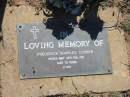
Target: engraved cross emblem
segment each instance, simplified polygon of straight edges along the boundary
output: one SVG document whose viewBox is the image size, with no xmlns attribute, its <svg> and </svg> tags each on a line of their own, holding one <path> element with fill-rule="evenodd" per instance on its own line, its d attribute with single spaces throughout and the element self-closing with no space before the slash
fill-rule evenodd
<svg viewBox="0 0 130 97">
<path fill-rule="evenodd" d="M 33 36 L 34 40 L 38 39 L 37 34 L 39 31 L 39 29 L 35 26 L 33 26 L 31 30 L 29 31 L 33 33 Z"/>
</svg>

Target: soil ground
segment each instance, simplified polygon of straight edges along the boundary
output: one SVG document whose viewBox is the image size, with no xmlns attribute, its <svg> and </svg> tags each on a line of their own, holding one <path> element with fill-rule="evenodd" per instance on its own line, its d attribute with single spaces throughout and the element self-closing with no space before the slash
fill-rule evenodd
<svg viewBox="0 0 130 97">
<path fill-rule="evenodd" d="M 43 21 L 44 16 L 41 11 L 39 15 L 35 15 L 35 10 L 34 8 L 30 6 L 23 5 L 18 7 L 13 6 L 11 7 L 7 6 L 6 9 L 3 24 L 2 26 L 4 39 L 3 44 L 1 42 L 0 49 L 0 82 L 1 90 L 2 97 L 39 97 L 45 95 L 66 94 L 74 94 L 83 93 L 91 91 L 95 92 L 99 92 L 120 91 L 124 91 L 130 89 L 130 83 L 129 68 L 124 64 L 128 64 L 127 44 L 126 44 L 124 36 L 123 31 L 120 31 L 114 28 L 109 29 L 109 39 L 111 55 L 112 60 L 113 74 L 107 75 L 82 76 L 76 77 L 65 77 L 61 82 L 61 78 L 48 78 L 40 79 L 24 80 L 20 80 L 19 77 L 19 72 L 18 55 L 17 38 L 16 25 L 20 23 L 26 23 L 39 22 Z M 109 8 L 104 11 L 101 11 L 99 14 L 104 21 L 110 25 L 108 26 L 112 25 L 112 23 L 117 21 L 118 12 L 117 8 Z M 113 11 L 115 12 L 115 16 L 112 16 Z"/>
<path fill-rule="evenodd" d="M 130 41 L 128 42 L 127 43 L 128 55 L 129 63 L 130 65 Z"/>
<path fill-rule="evenodd" d="M 128 63 L 129 66 L 130 62 L 130 35 L 126 34 L 125 33 L 126 45 L 127 43 L 127 48 L 128 52 L 127 50 L 128 56 L 129 65 Z"/>
</svg>

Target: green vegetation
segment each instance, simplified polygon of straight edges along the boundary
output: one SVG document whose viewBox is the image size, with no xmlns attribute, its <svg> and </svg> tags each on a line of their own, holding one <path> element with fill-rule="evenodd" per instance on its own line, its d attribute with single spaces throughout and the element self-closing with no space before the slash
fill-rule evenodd
<svg viewBox="0 0 130 97">
<path fill-rule="evenodd" d="M 121 28 L 127 33 L 130 35 L 130 19 L 126 20 L 124 20 L 121 24 Z"/>
<path fill-rule="evenodd" d="M 130 90 L 128 90 L 127 93 L 127 97 L 130 97 Z"/>
<path fill-rule="evenodd" d="M 128 33 L 129 36 L 130 34 L 130 0 L 123 0 L 119 2 L 118 3 L 118 7 L 120 11 L 122 14 L 124 20 L 120 23 L 122 25 L 120 27 L 127 33 Z"/>
<path fill-rule="evenodd" d="M 91 97 L 89 93 L 85 93 L 85 94 L 80 95 L 82 94 L 80 94 L 72 96 L 73 97 Z"/>
<path fill-rule="evenodd" d="M 129 14 L 130 14 L 130 0 L 124 0 L 120 1 L 118 5 L 119 9 L 122 13 Z"/>
<path fill-rule="evenodd" d="M 103 8 L 105 8 L 109 6 L 108 0 L 104 0 L 100 3 Z"/>
<path fill-rule="evenodd" d="M 114 0 L 103 0 L 100 4 L 103 9 L 107 9 L 105 8 L 110 7 L 114 6 Z"/>
<path fill-rule="evenodd" d="M 108 97 L 122 97 L 122 94 L 119 92 L 111 92 L 113 93 L 109 93 Z"/>
</svg>

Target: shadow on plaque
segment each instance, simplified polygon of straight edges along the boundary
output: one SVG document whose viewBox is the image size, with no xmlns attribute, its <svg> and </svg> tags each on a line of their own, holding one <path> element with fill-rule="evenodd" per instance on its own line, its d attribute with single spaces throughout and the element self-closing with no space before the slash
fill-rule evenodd
<svg viewBox="0 0 130 97">
<path fill-rule="evenodd" d="M 96 40 L 98 36 L 99 33 L 102 32 L 104 23 L 104 21 L 100 19 L 100 17 L 98 15 L 98 7 L 95 8 L 90 10 L 86 16 L 85 17 L 87 18 L 81 19 L 81 21 L 79 23 L 79 28 L 82 30 L 87 32 L 90 36 L 92 40 Z"/>
<path fill-rule="evenodd" d="M 71 35 L 74 33 L 74 29 L 76 25 L 82 30 L 80 31 L 85 31 L 88 35 L 89 33 L 92 40 L 96 40 L 100 31 L 101 33 L 103 28 L 104 23 L 100 18 L 98 15 L 98 6 L 95 8 L 93 8 L 86 13 L 84 17 L 86 18 L 81 19 L 79 23 L 77 21 L 76 16 L 73 16 L 67 13 L 65 13 L 64 9 L 55 9 L 52 18 L 48 18 L 45 24 L 46 28 L 47 29 L 51 29 L 52 31 L 52 35 L 58 40 L 62 40 Z"/>
<path fill-rule="evenodd" d="M 73 16 L 64 12 L 64 9 L 55 9 L 54 13 L 52 18 L 47 19 L 47 22 L 45 24 L 47 29 L 51 29 L 52 30 L 52 34 L 57 40 L 61 40 L 62 38 L 62 40 L 66 38 L 67 36 L 71 35 L 74 31 L 74 26 L 77 25 L 76 16 Z"/>
<path fill-rule="evenodd" d="M 3 36 L 2 30 L 2 26 L 4 15 L 7 2 L 7 0 L 0 0 L 0 41 L 4 40 L 3 39 L 3 37 L 2 34 Z"/>
</svg>

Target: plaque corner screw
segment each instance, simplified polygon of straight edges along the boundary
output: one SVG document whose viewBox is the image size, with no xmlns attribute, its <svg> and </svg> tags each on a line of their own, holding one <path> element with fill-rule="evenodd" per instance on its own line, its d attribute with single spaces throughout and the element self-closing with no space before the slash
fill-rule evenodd
<svg viewBox="0 0 130 97">
<path fill-rule="evenodd" d="M 17 25 L 17 29 L 20 30 L 24 29 L 23 28 L 23 25 L 21 24 L 19 25 Z"/>
<path fill-rule="evenodd" d="M 20 74 L 20 78 L 23 78 L 21 79 L 25 78 L 26 74 L 22 74 L 21 76 Z"/>
<path fill-rule="evenodd" d="M 111 71 L 109 68 L 108 70 L 109 74 Z"/>
</svg>

